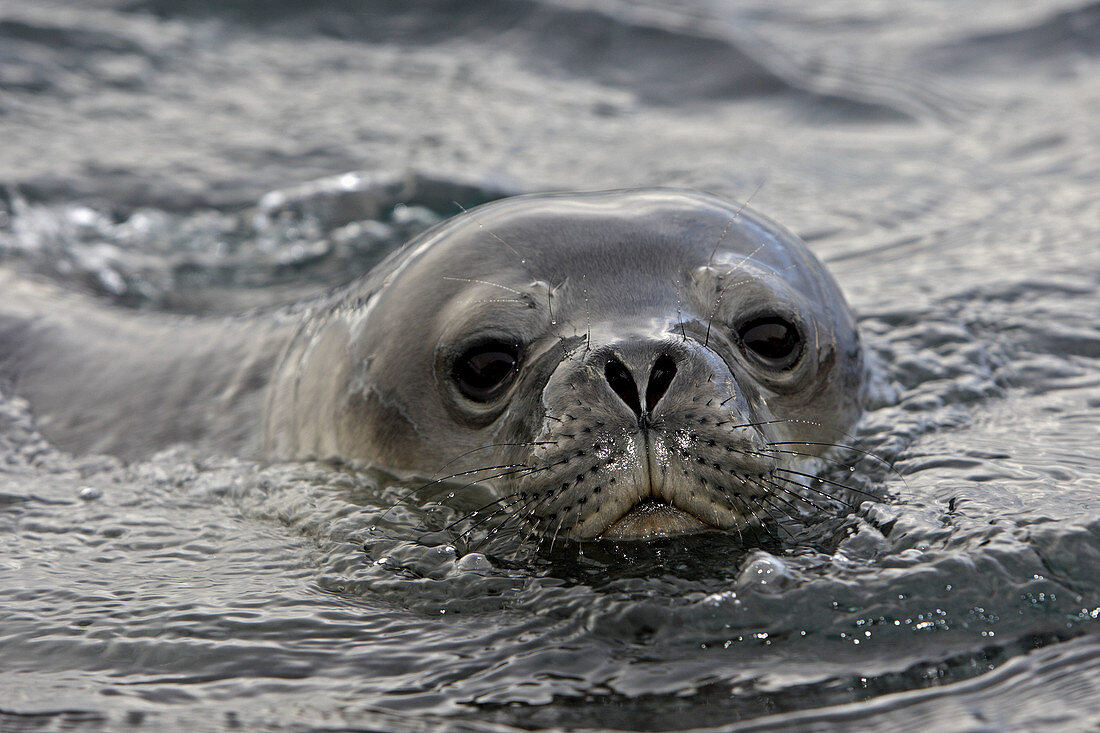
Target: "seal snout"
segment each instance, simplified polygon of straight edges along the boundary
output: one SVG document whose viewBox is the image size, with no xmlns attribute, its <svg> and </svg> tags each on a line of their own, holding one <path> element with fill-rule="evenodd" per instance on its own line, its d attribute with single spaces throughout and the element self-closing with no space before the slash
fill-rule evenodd
<svg viewBox="0 0 1100 733">
<path fill-rule="evenodd" d="M 591 350 L 583 361 L 562 360 L 544 394 L 547 417 L 535 451 L 539 470 L 521 481 L 520 501 L 530 498 L 532 512 L 555 530 L 579 539 L 637 540 L 739 526 L 747 520 L 749 495 L 759 489 L 745 477 L 762 475 L 773 468 L 774 457 L 761 453 L 763 443 L 757 427 L 744 416 L 744 401 L 726 364 L 713 352 L 695 341 L 660 337 L 633 336 Z"/>
<path fill-rule="evenodd" d="M 655 480 L 663 484 L 661 473 L 653 464 L 654 453 L 650 447 L 649 432 L 652 415 L 667 392 L 677 373 L 676 359 L 667 353 L 660 353 L 652 363 L 646 383 L 644 403 L 640 400 L 637 381 L 631 371 L 618 356 L 612 355 L 607 358 L 603 374 L 612 391 L 627 405 L 637 418 L 638 427 L 645 444 L 646 461 L 645 486 L 634 488 L 634 492 L 644 497 L 611 523 L 600 535 L 601 539 L 616 540 L 629 540 L 650 537 L 675 535 L 699 531 L 711 527 L 690 513 L 676 506 L 671 499 L 663 496 Z"/>
</svg>

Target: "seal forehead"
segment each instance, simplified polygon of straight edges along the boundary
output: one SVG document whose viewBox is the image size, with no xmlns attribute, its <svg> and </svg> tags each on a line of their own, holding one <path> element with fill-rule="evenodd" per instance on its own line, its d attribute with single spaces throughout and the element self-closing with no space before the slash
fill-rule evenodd
<svg viewBox="0 0 1100 733">
<path fill-rule="evenodd" d="M 771 271 L 805 266 L 814 271 L 812 258 L 803 257 L 798 240 L 777 225 L 752 212 L 709 195 L 673 190 L 658 190 L 521 197 L 493 203 L 459 216 L 441 226 L 421 249 L 406 276 L 439 281 L 430 289 L 439 294 L 459 291 L 465 286 L 441 279 L 458 274 L 516 288 L 537 280 L 555 288 L 584 289 L 579 282 L 599 283 L 599 288 L 589 288 L 589 306 L 599 297 L 611 304 L 670 302 L 679 296 L 694 269 L 710 264 L 727 270 L 750 261 Z"/>
<path fill-rule="evenodd" d="M 650 191 L 561 195 L 546 197 L 523 197 L 490 207 L 478 216 L 478 226 L 486 233 L 506 241 L 533 264 L 570 273 L 574 262 L 594 260 L 612 255 L 635 254 L 619 265 L 643 262 L 652 269 L 670 269 L 701 264 L 706 261 L 724 226 L 736 217 L 737 211 L 721 200 L 700 194 L 672 191 Z M 736 246 L 742 240 L 733 236 L 727 246 Z"/>
</svg>

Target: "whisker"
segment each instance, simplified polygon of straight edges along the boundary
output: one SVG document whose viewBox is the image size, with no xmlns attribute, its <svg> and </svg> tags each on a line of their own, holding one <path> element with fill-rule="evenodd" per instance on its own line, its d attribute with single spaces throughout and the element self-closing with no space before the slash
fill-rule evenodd
<svg viewBox="0 0 1100 733">
<path fill-rule="evenodd" d="M 384 521 L 391 511 L 404 504 L 411 504 L 412 499 L 432 486 L 444 483 L 458 477 L 470 475 L 484 471 L 497 470 L 522 466 L 526 464 L 504 464 L 495 466 L 489 466 L 452 474 L 435 479 L 407 490 L 379 517 L 377 521 Z M 466 453 L 445 464 L 444 468 L 464 456 L 494 446 L 486 446 Z M 460 487 L 465 488 L 481 480 L 491 480 L 496 477 L 483 477 Z"/>
<path fill-rule="evenodd" d="M 738 493 L 724 495 L 731 500 L 731 504 L 735 501 L 741 506 L 743 510 L 747 510 L 756 522 L 756 526 L 760 527 L 764 532 L 776 542 L 781 542 L 781 538 L 774 534 L 768 525 L 756 512 L 752 507 L 751 503 Z M 750 480 L 746 482 L 752 483 L 762 490 L 764 488 Z M 745 478 L 741 477 L 742 483 L 746 483 Z M 781 525 L 776 525 L 785 530 Z"/>
<path fill-rule="evenodd" d="M 837 433 L 854 442 L 858 442 L 860 438 L 856 435 L 836 428 L 826 423 L 802 418 L 783 418 L 753 423 L 749 425 L 760 425 L 784 423 L 790 423 L 817 427 Z M 859 452 L 863 452 L 877 459 L 890 469 L 894 468 L 888 461 L 874 454 L 849 445 L 837 443 L 816 443 L 809 441 L 789 441 L 785 443 L 773 443 L 778 444 L 797 444 L 830 446 L 850 449 Z"/>
<path fill-rule="evenodd" d="M 835 487 L 861 494 L 873 500 L 880 500 L 881 497 L 875 495 L 869 492 L 818 476 L 790 469 L 776 468 L 775 470 L 796 475 L 813 480 L 817 480 Z M 811 489 L 808 486 L 804 488 Z"/>
<path fill-rule="evenodd" d="M 711 267 L 718 248 L 724 240 L 733 224 L 760 190 L 766 181 L 766 177 L 758 183 L 756 187 L 750 195 L 740 206 L 727 222 L 723 230 L 714 246 L 706 264 L 707 268 Z M 751 254 L 753 254 L 765 245 L 761 245 Z M 749 254 L 742 263 L 753 255 Z"/>
<path fill-rule="evenodd" d="M 472 303 L 483 304 L 515 303 L 526 303 L 529 301 L 518 299 L 498 298 L 493 299 L 480 299 L 475 301 L 471 301 Z"/>
<path fill-rule="evenodd" d="M 496 510 L 485 515 L 473 523 L 456 536 L 456 540 L 467 542 L 474 531 L 483 524 L 501 515 L 510 516 L 509 509 L 515 503 L 503 505 Z M 477 512 L 473 512 L 443 529 L 451 528 L 460 521 L 464 521 L 477 514 Z M 482 509 L 492 506 L 491 503 Z M 476 551 L 476 547 L 471 549 Z"/>
<path fill-rule="evenodd" d="M 820 512 L 825 510 L 818 506 L 811 501 L 763 477 L 758 477 L 758 480 L 774 489 L 768 496 L 777 500 L 788 506 L 796 514 L 788 515 L 795 518 L 799 512 L 798 506 L 788 501 L 774 491 L 779 491 L 789 496 L 793 496 L 807 504 L 813 509 Z"/>
<path fill-rule="evenodd" d="M 674 279 L 674 286 L 676 294 L 677 320 L 681 331 L 683 344 L 687 342 L 686 330 L 682 315 L 682 302 L 681 283 L 679 279 Z M 712 252 L 712 258 L 714 253 Z"/>
<path fill-rule="evenodd" d="M 758 518 L 755 511 L 750 510 L 755 518 L 757 516 L 758 526 L 765 531 L 772 540 L 778 543 L 782 543 L 783 539 L 772 531 L 768 523 Z M 779 530 L 787 535 L 788 539 L 794 540 L 795 535 L 782 524 L 777 521 L 773 524 Z M 778 512 L 781 508 L 777 506 L 770 500 L 770 494 L 764 494 L 761 501 L 766 505 L 771 507 Z"/>
<path fill-rule="evenodd" d="M 490 481 L 518 474 L 527 475 L 531 475 L 551 468 L 556 465 L 562 465 L 559 463 L 541 467 L 530 467 L 523 464 L 510 464 L 496 468 L 514 468 L 514 470 L 506 470 L 490 476 L 479 477 L 459 487 L 457 487 L 448 495 L 452 497 L 462 490 L 479 483 L 483 481 Z M 475 473 L 473 471 L 464 473 Z M 393 509 L 392 506 L 387 512 Z M 500 500 L 495 500 L 493 503 Z"/>
<path fill-rule="evenodd" d="M 442 276 L 443 280 L 487 285 L 500 288 L 519 296 L 524 296 L 528 294 L 514 288 L 498 283 L 486 280 L 451 276 Z"/>
<path fill-rule="evenodd" d="M 776 454 L 792 455 L 820 460 L 833 465 L 852 469 L 846 461 L 814 453 L 784 449 L 762 448 L 761 452 Z M 820 476 L 795 472 L 790 469 L 780 469 L 775 470 L 787 470 L 808 477 L 816 478 L 826 483 L 833 483 L 838 486 L 864 495 L 875 501 L 881 501 L 883 497 L 854 487 L 836 483 Z M 857 451 L 876 459 L 886 465 L 892 473 L 896 474 L 908 490 L 908 484 L 903 475 L 882 459 L 873 453 L 864 451 Z M 837 444 L 825 444 L 840 447 L 847 447 Z"/>
<path fill-rule="evenodd" d="M 510 524 L 514 525 L 511 529 L 515 537 L 524 534 L 519 540 L 517 550 L 527 545 L 532 534 L 537 528 L 541 520 L 533 515 L 530 509 L 540 497 L 533 495 L 510 506 L 510 512 L 498 529 L 505 529 Z M 523 531 L 526 524 L 526 532 Z"/>
<path fill-rule="evenodd" d="M 791 455 L 815 459 L 837 466 L 850 468 L 847 462 L 839 459 L 823 456 L 813 453 L 789 450 L 763 448 L 760 452 L 766 452 L 770 454 L 774 454 Z"/>
<path fill-rule="evenodd" d="M 585 283 L 586 273 L 582 273 L 582 289 L 584 297 L 586 317 L 587 327 L 585 352 L 589 351 L 591 347 L 591 316 L 589 306 L 588 290 Z"/>
<path fill-rule="evenodd" d="M 850 510 L 855 511 L 859 509 L 859 505 L 853 504 L 830 494 L 826 492 L 801 483 L 789 478 L 773 475 L 772 479 L 786 482 L 805 490 L 810 491 L 825 497 L 831 500 L 842 504 Z"/>
<path fill-rule="evenodd" d="M 508 504 L 503 504 L 502 503 L 519 496 L 516 492 L 508 495 L 497 498 L 477 509 L 473 510 L 444 526 L 440 531 L 446 531 L 452 529 L 457 525 L 478 515 L 485 510 L 497 504 L 501 504 L 502 508 L 508 508 L 516 503 Z"/>
<path fill-rule="evenodd" d="M 510 504 L 505 505 L 499 510 L 478 521 L 475 525 L 458 536 L 463 537 L 488 518 L 507 512 L 505 524 L 511 519 L 518 523 L 528 521 L 528 517 L 521 516 L 518 512 L 535 506 L 551 497 L 534 494 L 526 499 L 520 498 Z M 545 466 L 529 468 L 526 472 L 519 471 L 513 472 L 530 476 L 568 462 L 564 460 Z M 533 528 L 537 528 L 538 521 L 536 521 Z M 519 496 L 514 493 L 510 497 Z M 488 507 L 497 502 L 491 502 Z M 529 536 L 522 541 L 526 542 Z"/>
<path fill-rule="evenodd" d="M 522 542 L 527 543 L 543 522 L 543 518 L 535 516 L 535 509 L 544 502 L 556 497 L 562 493 L 559 489 L 553 492 L 536 498 L 529 504 L 530 511 L 528 516 L 523 519 L 528 522 L 528 530 L 524 536 Z M 545 540 L 545 536 L 537 543 L 536 547 L 540 546 Z M 530 517 L 534 517 L 533 521 Z"/>
<path fill-rule="evenodd" d="M 506 447 L 530 447 L 542 445 L 556 445 L 559 441 L 525 441 L 509 443 L 510 442 L 487 444 L 461 453 L 440 466 L 433 475 L 437 475 L 439 472 L 458 461 L 475 453 L 493 448 Z"/>
<path fill-rule="evenodd" d="M 823 506 L 814 500 L 787 487 L 776 483 L 769 479 L 763 479 L 763 481 L 774 489 L 795 500 L 800 501 L 808 506 L 816 512 L 820 514 L 833 514 L 835 513 L 831 508 Z M 806 487 L 789 479 L 782 479 L 800 488 L 806 489 Z M 776 493 L 775 497 L 781 500 L 783 499 Z M 828 498 L 834 498 L 824 495 Z M 840 500 L 835 500 L 841 503 Z"/>
<path fill-rule="evenodd" d="M 492 470 L 497 470 L 526 467 L 526 464 L 518 463 L 512 464 L 502 464 L 491 466 L 483 467 L 455 473 L 433 480 L 419 487 L 415 491 L 422 491 L 433 485 L 447 482 L 456 478 L 467 476 Z M 482 477 L 469 484 L 465 484 L 468 486 L 481 480 L 490 480 L 497 477 Z"/>
<path fill-rule="evenodd" d="M 463 476 L 467 476 L 489 470 L 518 469 L 515 471 L 503 471 L 496 475 L 478 477 L 473 481 L 459 488 L 464 488 L 483 481 L 490 481 L 517 473 L 521 473 L 525 470 L 530 470 L 534 472 L 545 470 L 568 463 L 568 459 L 561 460 L 544 466 L 530 467 L 522 463 L 506 464 L 484 467 L 456 473 L 434 480 L 420 487 L 415 491 L 421 491 L 435 484 L 442 483 Z"/>
<path fill-rule="evenodd" d="M 837 443 L 818 442 L 810 441 L 776 441 L 774 442 L 769 442 L 767 446 L 780 446 L 784 445 L 799 446 L 809 446 L 834 447 L 852 451 L 874 459 L 890 470 L 905 482 L 904 477 L 892 464 L 872 452 L 849 445 Z"/>
<path fill-rule="evenodd" d="M 550 544 L 549 553 L 553 553 L 555 543 L 559 532 L 566 519 L 566 515 L 564 511 L 563 511 L 560 519 L 552 537 Z"/>
<path fill-rule="evenodd" d="M 465 541 L 475 528 L 483 523 L 503 514 L 505 518 L 502 526 L 505 526 L 511 520 L 515 520 L 519 519 L 519 515 L 515 511 L 516 506 L 522 508 L 530 504 L 531 499 L 524 500 L 521 496 L 511 503 L 504 505 L 497 510 L 487 515 L 468 528 L 457 536 Z M 471 548 L 471 551 L 475 551 L 483 545 L 493 533 L 491 532 L 484 539 L 475 546 Z M 519 496 L 514 493 L 508 496 L 510 498 Z"/>
</svg>

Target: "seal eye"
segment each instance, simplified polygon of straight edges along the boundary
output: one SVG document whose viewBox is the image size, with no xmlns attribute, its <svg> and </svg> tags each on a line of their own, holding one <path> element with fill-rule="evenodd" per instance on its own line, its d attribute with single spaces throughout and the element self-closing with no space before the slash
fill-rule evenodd
<svg viewBox="0 0 1100 733">
<path fill-rule="evenodd" d="M 787 369 L 794 365 L 801 354 L 802 338 L 797 327 L 782 317 L 769 316 L 748 322 L 738 332 L 743 347 L 761 362 L 772 368 Z"/>
<path fill-rule="evenodd" d="M 490 341 L 468 349 L 455 363 L 453 369 L 453 377 L 461 393 L 473 401 L 485 402 L 492 398 L 495 392 L 512 380 L 517 373 L 519 346 L 501 341 Z"/>
</svg>

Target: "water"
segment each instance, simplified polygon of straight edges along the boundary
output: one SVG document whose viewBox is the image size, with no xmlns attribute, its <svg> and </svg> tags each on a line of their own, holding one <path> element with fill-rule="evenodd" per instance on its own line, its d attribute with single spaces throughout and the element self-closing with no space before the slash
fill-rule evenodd
<svg viewBox="0 0 1100 733">
<path fill-rule="evenodd" d="M 495 2 L 462 7 L 430 2 L 401 11 L 371 3 L 262 4 L 98 1 L 0 4 L 1 249 L 5 266 L 26 268 L 129 309 L 218 314 L 298 301 L 365 270 L 406 237 L 463 207 L 521 190 L 687 184 L 743 199 L 794 228 L 831 267 L 856 310 L 878 373 L 877 400 L 854 438 L 897 470 L 866 457 L 834 475 L 889 497 L 774 539 L 709 536 L 645 546 L 595 546 L 538 556 L 494 546 L 470 547 L 437 530 L 482 497 L 401 503 L 409 486 L 384 473 L 308 464 L 263 465 L 182 446 L 128 465 L 110 456 L 67 456 L 37 434 L 28 405 L 4 387 L 0 407 L 0 727 L 15 729 L 365 729 L 386 731 L 560 729 L 817 729 L 857 725 L 888 730 L 1084 728 L 1100 723 L 1100 462 L 1096 459 L 1100 400 L 1100 5 L 1093 3 L 789 3 Z"/>
</svg>

